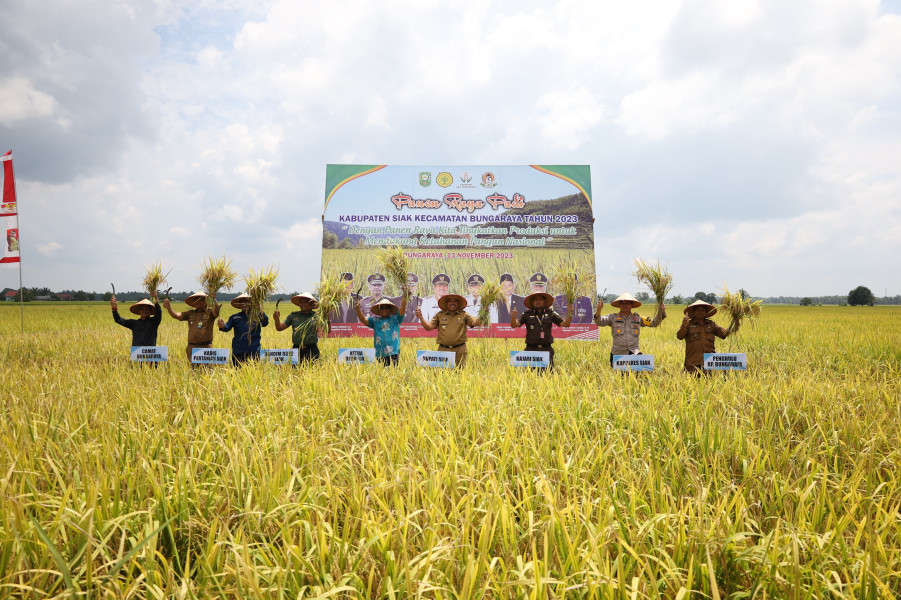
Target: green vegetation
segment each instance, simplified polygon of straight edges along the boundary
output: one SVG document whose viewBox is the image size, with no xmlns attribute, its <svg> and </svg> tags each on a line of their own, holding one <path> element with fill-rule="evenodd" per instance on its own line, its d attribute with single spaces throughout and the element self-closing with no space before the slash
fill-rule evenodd
<svg viewBox="0 0 901 600">
<path fill-rule="evenodd" d="M 114 325 L 105 305 L 26 305 L 26 335 L 19 335 L 19 306 L 0 307 L 3 405 L 0 436 L 0 598 L 10 597 L 475 598 L 889 598 L 901 594 L 901 413 L 901 308 L 771 307 L 718 349 L 747 352 L 751 371 L 698 379 L 682 374 L 683 345 L 674 338 L 682 310 L 672 305 L 662 327 L 642 331 L 643 351 L 655 354 L 658 372 L 642 376 L 613 374 L 607 365 L 609 333 L 600 342 L 559 342 L 554 373 L 544 376 L 506 366 L 515 340 L 473 340 L 467 368 L 459 373 L 415 368 L 414 349 L 434 347 L 429 339 L 404 339 L 400 368 L 341 366 L 333 360 L 339 347 L 371 344 L 371 340 L 326 339 L 321 364 L 301 370 L 265 365 L 190 371 L 184 359 L 185 325 L 164 317 L 159 343 L 170 346 L 171 363 L 155 370 L 128 363 L 129 331 Z M 264 347 L 287 347 L 290 335 L 266 327 Z M 232 336 L 216 333 L 216 346 L 228 346 Z"/>
</svg>

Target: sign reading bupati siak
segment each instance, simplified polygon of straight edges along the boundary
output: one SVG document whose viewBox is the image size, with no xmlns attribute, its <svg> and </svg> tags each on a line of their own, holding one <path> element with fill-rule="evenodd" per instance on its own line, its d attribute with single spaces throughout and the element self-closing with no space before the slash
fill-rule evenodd
<svg viewBox="0 0 901 600">
<path fill-rule="evenodd" d="M 424 332 L 414 312 L 420 309 L 427 322 L 439 311 L 438 301 L 444 294 L 455 293 L 467 298 L 467 313 L 477 316 L 480 288 L 487 280 L 501 284 L 505 298 L 489 308 L 490 328 L 471 329 L 468 336 L 525 337 L 525 328 L 509 328 L 511 311 L 524 312 L 523 298 L 534 292 L 546 292 L 556 297 L 554 309 L 565 317 L 566 307 L 562 294 L 554 288 L 550 275 L 557 264 L 566 259 L 594 272 L 593 217 L 589 166 L 429 166 L 327 165 L 322 262 L 322 273 L 341 273 L 353 297 L 332 314 L 332 336 L 371 335 L 371 330 L 359 321 L 353 305 L 359 299 L 365 316 L 370 317 L 370 307 L 385 297 L 400 306 L 402 290 L 392 288 L 381 271 L 376 250 L 399 245 L 413 264 L 408 280 L 413 291 L 401 327 L 401 336 L 436 336 L 436 331 Z M 598 339 L 597 327 L 591 322 L 596 299 L 594 294 L 576 300 L 571 328 L 554 328 L 555 339 Z"/>
</svg>

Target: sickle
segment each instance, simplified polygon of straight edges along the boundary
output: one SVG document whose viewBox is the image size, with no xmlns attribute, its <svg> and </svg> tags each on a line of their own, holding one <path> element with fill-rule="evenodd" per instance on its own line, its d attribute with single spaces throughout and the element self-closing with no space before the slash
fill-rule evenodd
<svg viewBox="0 0 901 600">
<path fill-rule="evenodd" d="M 114 284 L 111 283 L 111 285 L 114 297 L 116 294 L 116 292 Z"/>
<path fill-rule="evenodd" d="M 172 288 L 171 286 L 163 292 L 167 300 L 169 299 L 169 292 L 170 292 Z"/>
<path fill-rule="evenodd" d="M 277 299 L 275 307 L 276 312 L 278 309 L 279 304 L 281 301 L 281 299 Z"/>
</svg>

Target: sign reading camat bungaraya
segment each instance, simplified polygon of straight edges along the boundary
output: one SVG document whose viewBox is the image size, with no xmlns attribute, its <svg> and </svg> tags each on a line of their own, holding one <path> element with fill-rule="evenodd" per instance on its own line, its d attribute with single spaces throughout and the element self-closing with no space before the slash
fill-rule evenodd
<svg viewBox="0 0 901 600">
<path fill-rule="evenodd" d="M 746 354 L 742 353 L 704 353 L 704 370 L 747 370 L 747 363 Z"/>
<path fill-rule="evenodd" d="M 164 346 L 132 346 L 130 356 L 132 362 L 168 362 L 168 347 Z"/>
<path fill-rule="evenodd" d="M 399 307 L 401 292 L 381 271 L 376 250 L 399 245 L 410 259 L 412 295 L 401 328 L 402 337 L 436 335 L 422 329 L 414 313 L 419 308 L 427 321 L 439 311 L 437 302 L 444 294 L 455 293 L 467 298 L 467 311 L 476 317 L 479 312 L 478 297 L 482 283 L 490 280 L 501 285 L 505 298 L 489 308 L 490 327 L 469 330 L 469 337 L 525 337 L 525 328 L 509 328 L 512 309 L 524 313 L 523 299 L 533 292 L 546 292 L 556 297 L 555 310 L 565 317 L 566 307 L 561 292 L 553 287 L 552 270 L 564 259 L 594 272 L 593 217 L 589 166 L 574 165 L 464 166 L 327 165 L 322 261 L 322 274 L 341 273 L 353 297 L 331 315 L 332 336 L 371 336 L 371 330 L 358 320 L 353 303 L 359 298 L 365 316 L 370 317 L 370 307 L 386 296 Z M 596 292 L 576 300 L 571 328 L 554 327 L 554 339 L 598 339 L 597 326 L 592 323 Z"/>
</svg>

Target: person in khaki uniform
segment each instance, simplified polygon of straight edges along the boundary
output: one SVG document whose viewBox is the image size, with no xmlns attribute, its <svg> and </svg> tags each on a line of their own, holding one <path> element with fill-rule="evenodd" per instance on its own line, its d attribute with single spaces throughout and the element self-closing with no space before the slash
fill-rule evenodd
<svg viewBox="0 0 901 600">
<path fill-rule="evenodd" d="M 684 309 L 685 317 L 676 335 L 677 339 L 686 341 L 686 350 L 684 368 L 686 372 L 699 376 L 706 373 L 703 368 L 704 353 L 715 353 L 715 338 L 726 339 L 732 332 L 731 327 L 727 330 L 718 325 L 709 318 L 717 314 L 717 308 L 701 300 L 698 300 Z"/>
<path fill-rule="evenodd" d="M 610 357 L 611 367 L 614 355 L 637 355 L 641 354 L 639 346 L 640 331 L 642 327 L 657 327 L 666 317 L 665 305 L 660 304 L 654 318 L 646 317 L 630 312 L 643 304 L 628 293 L 623 293 L 615 300 L 610 303 L 613 307 L 620 308 L 619 312 L 601 316 L 601 311 L 604 305 L 603 300 L 599 301 L 594 316 L 594 322 L 600 327 L 610 327 L 613 341 Z"/>
<path fill-rule="evenodd" d="M 421 324 L 426 331 L 438 329 L 437 342 L 439 351 L 454 351 L 456 355 L 455 362 L 455 367 L 463 367 L 467 354 L 467 327 L 476 327 L 482 324 L 479 319 L 470 315 L 464 311 L 467 304 L 465 298 L 456 294 L 448 294 L 441 297 L 438 301 L 439 312 L 433 316 L 430 322 L 426 321 L 421 310 L 416 310 L 416 315 L 420 320 Z"/>
<path fill-rule="evenodd" d="M 164 300 L 164 306 L 173 319 L 188 322 L 188 342 L 186 348 L 186 354 L 190 364 L 192 352 L 196 348 L 211 348 L 214 332 L 214 326 L 220 313 L 220 306 L 214 299 L 212 308 L 208 307 L 206 294 L 202 292 L 193 292 L 184 302 L 193 309 L 182 312 L 175 312 L 172 308 L 168 298 Z"/>
</svg>

